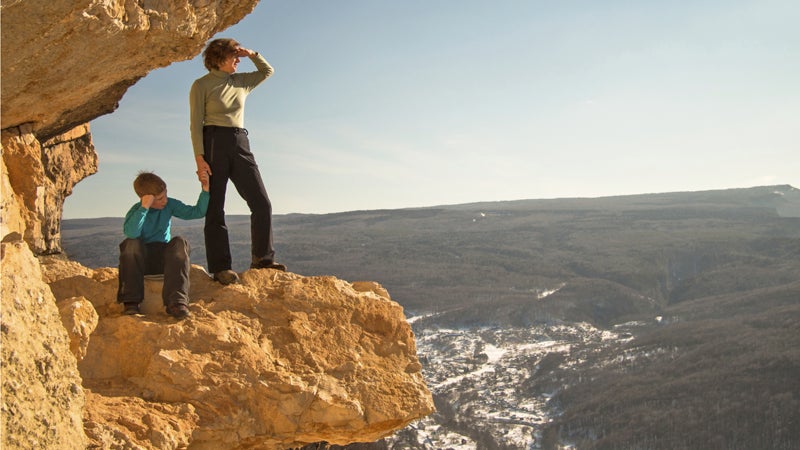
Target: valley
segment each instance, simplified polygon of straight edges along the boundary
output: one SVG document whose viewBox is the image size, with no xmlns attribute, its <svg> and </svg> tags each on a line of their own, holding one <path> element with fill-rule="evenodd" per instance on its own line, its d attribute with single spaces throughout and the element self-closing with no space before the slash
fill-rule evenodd
<svg viewBox="0 0 800 450">
<path fill-rule="evenodd" d="M 294 272 L 309 276 L 332 275 L 349 281 L 370 280 L 380 282 L 403 307 L 417 337 L 418 354 L 438 412 L 382 441 L 352 448 L 432 449 L 480 449 L 757 448 L 790 449 L 800 446 L 800 200 L 800 190 L 789 186 L 767 186 L 758 188 L 584 199 L 526 200 L 399 210 L 358 211 L 321 215 L 292 214 L 274 217 L 278 258 Z M 115 267 L 117 243 L 122 239 L 120 218 L 63 221 L 63 248 L 69 257 L 89 267 Z M 249 260 L 249 218 L 231 215 L 228 220 L 236 271 L 244 270 Z M 181 234 L 192 242 L 194 264 L 204 264 L 202 221 L 175 221 L 173 234 Z"/>
</svg>

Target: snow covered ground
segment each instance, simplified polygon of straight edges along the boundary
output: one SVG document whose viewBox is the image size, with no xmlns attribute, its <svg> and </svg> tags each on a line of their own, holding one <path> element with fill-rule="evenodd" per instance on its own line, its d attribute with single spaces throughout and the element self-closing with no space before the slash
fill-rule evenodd
<svg viewBox="0 0 800 450">
<path fill-rule="evenodd" d="M 547 355 L 561 354 L 563 358 L 557 358 L 559 370 L 567 370 L 585 360 L 588 349 L 618 344 L 631 338 L 622 328 L 612 331 L 598 329 L 586 323 L 543 325 L 530 328 L 498 329 L 491 328 L 471 329 L 416 329 L 418 351 L 428 385 L 437 400 L 438 412 L 415 423 L 387 440 L 391 448 L 413 448 L 470 450 L 487 447 L 488 441 L 507 448 L 530 449 L 541 448 L 541 433 L 544 426 L 551 421 L 558 412 L 547 402 L 562 386 L 538 382 L 551 368 L 539 365 Z"/>
</svg>

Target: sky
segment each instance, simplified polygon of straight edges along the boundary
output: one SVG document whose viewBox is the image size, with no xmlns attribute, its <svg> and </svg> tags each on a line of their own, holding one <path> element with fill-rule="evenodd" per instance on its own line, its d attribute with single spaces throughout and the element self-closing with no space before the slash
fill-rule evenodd
<svg viewBox="0 0 800 450">
<path fill-rule="evenodd" d="M 214 37 L 231 37 L 266 57 L 276 72 L 248 96 L 245 112 L 245 127 L 276 214 L 407 208 L 489 201 L 602 196 L 721 189 L 783 184 L 800 188 L 800 8 L 797 0 L 695 0 L 691 1 L 545 0 L 262 0 L 251 15 Z M 153 170 L 167 181 L 169 196 L 193 204 L 199 191 L 189 133 L 188 92 L 193 81 L 206 73 L 200 56 L 152 72 L 127 91 L 116 111 L 91 122 L 100 171 L 79 183 L 65 203 L 64 218 L 121 217 L 137 199 L 130 183 L 140 170 Z M 249 214 L 245 204 L 230 184 L 225 208 L 228 214 Z M 244 57 L 239 72 L 256 70 Z"/>
</svg>

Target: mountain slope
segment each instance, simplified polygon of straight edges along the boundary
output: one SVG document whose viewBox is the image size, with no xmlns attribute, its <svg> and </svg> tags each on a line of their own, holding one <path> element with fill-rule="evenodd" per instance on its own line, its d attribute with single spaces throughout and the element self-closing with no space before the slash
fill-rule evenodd
<svg viewBox="0 0 800 450">
<path fill-rule="evenodd" d="M 694 300 L 667 309 L 668 324 L 645 330 L 625 346 L 610 349 L 582 373 L 586 381 L 567 388 L 554 400 L 565 413 L 547 429 L 545 440 L 552 445 L 561 441 L 573 442 L 581 449 L 645 448 L 658 449 L 687 448 L 757 448 L 786 449 L 795 448 L 800 441 L 800 314 L 800 281 L 783 286 L 762 289 L 741 295 L 726 295 Z"/>
</svg>

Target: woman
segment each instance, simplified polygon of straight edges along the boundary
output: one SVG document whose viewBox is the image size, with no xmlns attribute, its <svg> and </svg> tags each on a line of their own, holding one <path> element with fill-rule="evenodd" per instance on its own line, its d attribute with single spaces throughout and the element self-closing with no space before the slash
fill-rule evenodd
<svg viewBox="0 0 800 450">
<path fill-rule="evenodd" d="M 246 96 L 258 85 L 273 74 L 274 70 L 263 57 L 256 52 L 242 47 L 234 39 L 215 39 L 209 43 L 203 53 L 204 63 L 209 73 L 193 82 L 190 92 L 190 124 L 192 143 L 196 161 L 198 178 L 210 177 L 210 198 L 204 229 L 208 268 L 214 279 L 224 285 L 236 282 L 239 276 L 231 269 L 231 256 L 227 228 L 225 222 L 224 204 L 227 185 L 229 178 L 241 196 L 246 202 L 251 212 L 252 268 L 271 268 L 286 271 L 285 266 L 274 261 L 271 205 L 257 165 L 249 147 L 248 132 L 244 127 L 244 107 Z M 258 71 L 245 73 L 235 73 L 242 56 L 250 57 Z"/>
</svg>

